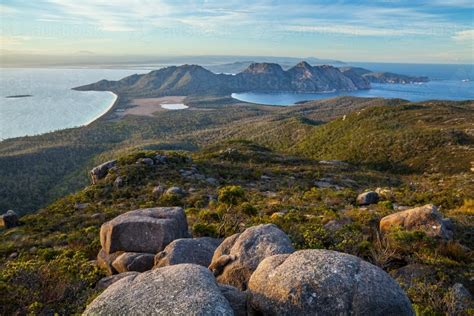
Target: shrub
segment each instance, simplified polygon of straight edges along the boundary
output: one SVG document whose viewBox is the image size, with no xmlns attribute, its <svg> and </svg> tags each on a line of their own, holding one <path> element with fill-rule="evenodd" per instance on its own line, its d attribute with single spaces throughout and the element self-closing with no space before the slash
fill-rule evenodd
<svg viewBox="0 0 474 316">
<path fill-rule="evenodd" d="M 239 186 L 233 185 L 229 185 L 231 186 L 225 186 L 219 189 L 218 194 L 218 201 L 225 204 L 229 206 L 233 205 L 237 205 L 245 199 L 245 191 Z"/>
</svg>

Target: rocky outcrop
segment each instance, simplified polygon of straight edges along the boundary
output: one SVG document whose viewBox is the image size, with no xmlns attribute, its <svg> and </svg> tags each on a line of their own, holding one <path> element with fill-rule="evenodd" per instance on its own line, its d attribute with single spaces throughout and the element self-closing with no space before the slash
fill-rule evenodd
<svg viewBox="0 0 474 316">
<path fill-rule="evenodd" d="M 405 230 L 412 231 L 416 230 L 425 232 L 427 236 L 433 237 L 437 237 L 445 239 L 451 239 L 453 235 L 451 222 L 447 219 L 444 219 L 442 215 L 434 205 L 429 204 L 424 206 L 414 208 L 392 214 L 382 218 L 379 225 L 381 232 L 386 232 L 394 228 L 399 227 Z"/>
<path fill-rule="evenodd" d="M 165 315 L 233 315 L 233 311 L 229 303 L 221 292 L 211 272 L 203 266 L 188 264 L 181 264 L 161 268 L 142 273 L 136 276 L 127 277 L 111 285 L 86 308 L 84 315 L 146 315 L 150 314 Z"/>
<path fill-rule="evenodd" d="M 183 209 L 179 207 L 158 207 L 156 208 L 140 209 L 125 213 L 103 224 L 100 231 L 100 240 L 103 250 L 108 254 L 119 251 L 149 253 L 156 253 L 163 250 L 171 241 L 180 238 L 184 238 L 189 236 L 186 217 Z"/>
<path fill-rule="evenodd" d="M 19 221 L 17 213 L 12 210 L 8 210 L 6 213 L 0 216 L 0 227 L 11 228 L 15 227 L 19 225 Z"/>
<path fill-rule="evenodd" d="M 354 256 L 327 250 L 304 250 L 288 254 L 271 256 L 262 261 L 250 278 L 249 285 L 250 305 L 263 315 L 414 315 L 410 302 L 400 287 L 389 275 L 379 268 Z"/>
<path fill-rule="evenodd" d="M 119 256 L 113 261 L 112 265 L 118 273 L 128 272 L 130 271 L 143 272 L 149 270 L 153 267 L 154 261 L 154 254 L 147 253 L 143 253 L 125 252 Z"/>
<path fill-rule="evenodd" d="M 207 237 L 193 239 L 189 238 L 175 240 L 168 245 L 167 245 L 165 249 L 157 254 L 154 259 L 154 268 L 157 268 L 170 265 L 174 265 L 184 263 L 192 263 L 207 267 L 210 265 L 214 252 L 222 240 Z"/>
<path fill-rule="evenodd" d="M 98 254 L 97 257 L 97 265 L 101 268 L 106 271 L 107 275 L 111 275 L 119 272 L 114 268 L 112 264 L 118 256 L 119 257 L 123 252 L 124 251 L 119 251 L 112 253 L 108 254 L 104 249 L 101 249 Z"/>
<path fill-rule="evenodd" d="M 220 246 L 216 249 L 209 267 L 214 273 L 219 283 L 231 285 L 243 290 L 247 289 L 247 283 L 251 275 L 261 261 L 267 257 L 278 254 L 286 254 L 294 251 L 292 244 L 287 235 L 276 226 L 271 224 L 255 226 L 247 229 L 242 233 L 233 235 L 225 239 Z"/>
<path fill-rule="evenodd" d="M 167 189 L 165 193 L 168 195 L 172 195 L 178 197 L 182 197 L 186 195 L 186 192 L 182 189 L 179 187 L 174 186 Z"/>
<path fill-rule="evenodd" d="M 367 205 L 374 204 L 378 202 L 380 197 L 378 193 L 373 191 L 369 191 L 358 195 L 356 201 L 358 205 Z"/>
<path fill-rule="evenodd" d="M 105 177 L 110 169 L 115 166 L 116 166 L 117 162 L 116 160 L 112 160 L 107 162 L 106 162 L 93 168 L 90 172 L 92 183 L 93 184 L 97 184 L 98 180 L 99 180 Z"/>
</svg>

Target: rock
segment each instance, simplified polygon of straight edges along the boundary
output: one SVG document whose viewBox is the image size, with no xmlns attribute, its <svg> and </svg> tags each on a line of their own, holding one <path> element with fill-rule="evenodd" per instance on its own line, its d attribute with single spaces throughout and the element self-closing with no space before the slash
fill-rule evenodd
<svg viewBox="0 0 474 316">
<path fill-rule="evenodd" d="M 12 252 L 8 257 L 8 259 L 16 259 L 18 257 L 18 253 L 16 252 Z"/>
<path fill-rule="evenodd" d="M 439 237 L 445 239 L 451 239 L 453 236 L 453 231 L 447 227 L 452 227 L 452 225 L 447 225 L 441 214 L 434 205 L 429 204 L 423 206 L 414 208 L 399 212 L 383 217 L 380 222 L 380 229 L 382 232 L 386 232 L 397 226 L 409 231 L 417 230 L 425 232 L 427 236 L 434 237 Z"/>
<path fill-rule="evenodd" d="M 314 184 L 319 188 L 330 188 L 334 186 L 332 183 L 324 181 L 315 181 Z"/>
<path fill-rule="evenodd" d="M 452 303 L 452 315 L 468 315 L 470 309 L 472 313 L 474 308 L 474 304 L 472 296 L 470 292 L 465 288 L 463 284 L 459 283 L 455 283 L 449 290 L 448 295 L 451 296 L 448 300 Z"/>
<path fill-rule="evenodd" d="M 112 264 L 116 258 L 120 256 L 123 252 L 121 251 L 109 254 L 108 254 L 103 250 L 105 249 L 101 249 L 98 254 L 97 257 L 97 265 L 101 268 L 105 270 L 107 275 L 111 275 L 116 274 L 118 273 L 116 269 L 114 268 Z"/>
<path fill-rule="evenodd" d="M 334 232 L 335 232 L 342 228 L 343 226 L 351 224 L 352 222 L 351 218 L 345 217 L 343 217 L 343 218 L 331 220 L 324 225 L 324 227 L 327 231 Z"/>
<path fill-rule="evenodd" d="M 174 195 L 180 197 L 182 197 L 187 194 L 186 193 L 184 190 L 179 187 L 173 186 L 175 187 L 170 187 L 170 188 L 166 190 L 166 194 L 170 195 Z"/>
<path fill-rule="evenodd" d="M 89 205 L 89 203 L 80 203 L 76 202 L 74 205 L 74 208 L 78 210 L 82 210 L 87 208 Z"/>
<path fill-rule="evenodd" d="M 278 212 L 275 212 L 271 214 L 271 219 L 283 218 L 285 216 L 285 212 L 281 212 L 282 211 Z"/>
<path fill-rule="evenodd" d="M 102 221 L 105 220 L 105 214 L 103 213 L 95 213 L 90 216 L 93 219 L 98 219 Z"/>
<path fill-rule="evenodd" d="M 105 289 L 107 288 L 114 283 L 126 277 L 136 276 L 140 273 L 139 272 L 131 271 L 130 272 L 126 272 L 118 274 L 105 277 L 98 281 L 97 285 L 96 286 L 97 289 Z"/>
<path fill-rule="evenodd" d="M 341 161 L 337 160 L 322 160 L 318 162 L 321 164 L 336 166 L 348 166 L 350 165 L 346 162 Z"/>
<path fill-rule="evenodd" d="M 435 280 L 436 271 L 429 266 L 421 264 L 415 263 L 413 264 L 409 264 L 400 268 L 390 272 L 390 275 L 400 284 L 403 289 L 407 290 L 414 285 L 417 281 L 424 280 L 430 282 Z"/>
<path fill-rule="evenodd" d="M 356 201 L 358 205 L 368 205 L 377 203 L 379 200 L 379 196 L 376 192 L 372 191 L 368 191 L 358 195 Z"/>
<path fill-rule="evenodd" d="M 243 290 L 247 289 L 247 283 L 251 275 L 258 265 L 264 258 L 277 254 L 293 253 L 294 249 L 288 236 L 275 225 L 271 224 L 266 225 L 260 225 L 248 228 L 242 234 L 235 234 L 225 239 L 220 246 L 216 249 L 209 267 L 216 277 L 219 283 L 231 285 Z"/>
<path fill-rule="evenodd" d="M 119 176 L 115 179 L 114 183 L 114 187 L 117 188 L 119 188 L 123 186 L 124 184 L 124 178 L 120 176 Z"/>
<path fill-rule="evenodd" d="M 166 164 L 168 162 L 168 158 L 167 157 L 163 155 L 157 154 L 154 158 L 156 164 Z"/>
<path fill-rule="evenodd" d="M 36 254 L 38 250 L 38 248 L 34 246 L 30 248 L 29 251 L 30 254 Z"/>
<path fill-rule="evenodd" d="M 163 186 L 159 185 L 160 186 L 155 186 L 152 191 L 152 195 L 156 197 L 160 197 L 165 191 L 165 188 Z"/>
<path fill-rule="evenodd" d="M 6 213 L 0 216 L 0 227 L 5 227 L 6 229 L 15 227 L 19 226 L 19 219 L 17 213 L 12 210 L 8 210 Z"/>
<path fill-rule="evenodd" d="M 154 164 L 154 160 L 150 158 L 141 158 L 136 161 L 136 164 L 141 164 L 149 166 L 153 166 Z"/>
<path fill-rule="evenodd" d="M 207 267 L 210 265 L 214 252 L 222 240 L 206 237 L 193 239 L 189 238 L 179 239 L 175 240 L 165 247 L 166 248 L 155 256 L 154 261 L 154 268 L 157 268 L 170 265 L 174 265 L 184 263 L 191 263 L 201 265 Z"/>
<path fill-rule="evenodd" d="M 354 256 L 333 251 L 312 249 L 297 251 L 292 254 L 286 254 L 271 256 L 262 261 L 251 277 L 249 283 L 249 293 L 250 305 L 259 313 L 265 315 L 414 315 L 410 302 L 401 288 L 389 275 L 379 268 Z"/>
<path fill-rule="evenodd" d="M 211 185 L 214 186 L 218 186 L 219 184 L 218 180 L 214 179 L 216 178 L 209 177 L 207 179 L 206 177 L 206 182 Z"/>
<path fill-rule="evenodd" d="M 105 177 L 110 169 L 115 166 L 116 166 L 117 162 L 116 160 L 111 160 L 93 168 L 90 172 L 91 177 L 92 181 L 92 184 L 96 184 L 99 180 Z"/>
<path fill-rule="evenodd" d="M 266 181 L 270 181 L 272 178 L 271 177 L 266 175 L 262 175 L 260 178 L 261 180 Z"/>
<path fill-rule="evenodd" d="M 87 307 L 83 315 L 147 315 L 151 314 L 158 315 L 216 315 L 229 316 L 233 315 L 232 308 L 221 292 L 211 272 L 203 266 L 189 264 L 179 264 L 148 271 L 135 276 L 126 277 L 110 286 L 91 303 Z"/>
<path fill-rule="evenodd" d="M 247 293 L 240 290 L 234 287 L 229 285 L 219 284 L 219 288 L 222 293 L 229 303 L 234 312 L 234 316 L 247 316 Z"/>
<path fill-rule="evenodd" d="M 119 256 L 113 261 L 112 265 L 118 273 L 128 272 L 131 271 L 142 272 L 147 271 L 152 269 L 154 262 L 154 254 L 146 253 L 125 252 Z"/>
<path fill-rule="evenodd" d="M 184 238 L 189 236 L 186 217 L 183 209 L 179 207 L 156 207 L 158 208 L 139 209 L 125 213 L 103 224 L 100 231 L 100 239 L 102 247 L 107 254 L 113 253 L 117 251 L 152 253 L 156 253 L 162 250 L 172 241 L 179 238 Z"/>
</svg>

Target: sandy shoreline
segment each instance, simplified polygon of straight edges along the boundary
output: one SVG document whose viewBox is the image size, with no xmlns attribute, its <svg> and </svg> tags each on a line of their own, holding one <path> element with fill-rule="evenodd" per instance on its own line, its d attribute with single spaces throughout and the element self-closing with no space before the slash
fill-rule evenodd
<svg viewBox="0 0 474 316">
<path fill-rule="evenodd" d="M 106 115 L 114 108 L 117 103 L 118 99 L 118 95 L 110 91 L 104 91 L 106 92 L 113 95 L 114 97 L 113 101 L 110 104 L 102 113 L 95 118 L 91 120 L 82 126 L 87 126 L 100 119 Z"/>
</svg>

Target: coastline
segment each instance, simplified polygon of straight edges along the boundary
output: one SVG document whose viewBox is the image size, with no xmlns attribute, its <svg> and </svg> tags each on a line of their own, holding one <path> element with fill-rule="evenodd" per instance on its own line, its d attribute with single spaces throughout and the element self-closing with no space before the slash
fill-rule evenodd
<svg viewBox="0 0 474 316">
<path fill-rule="evenodd" d="M 82 125 L 81 125 L 77 127 L 84 126 L 88 126 L 93 123 L 99 120 L 104 117 L 111 112 L 112 109 L 117 105 L 119 98 L 119 97 L 116 93 L 109 91 L 103 91 L 113 95 L 114 97 L 113 101 L 110 103 L 109 107 L 108 107 L 100 114 L 99 115 L 88 122 Z"/>
</svg>

